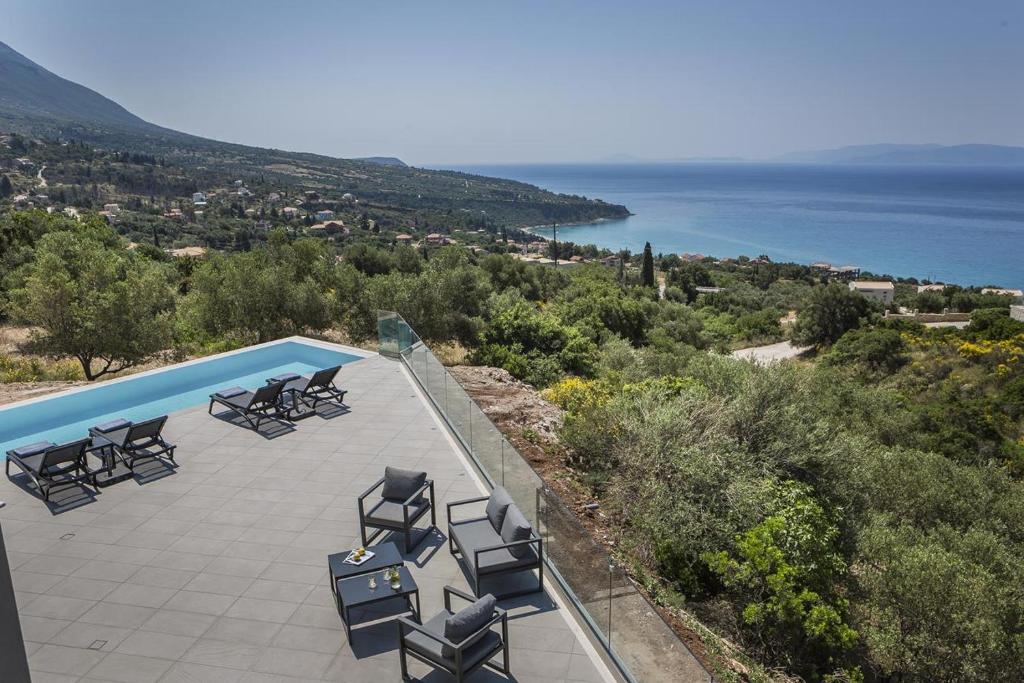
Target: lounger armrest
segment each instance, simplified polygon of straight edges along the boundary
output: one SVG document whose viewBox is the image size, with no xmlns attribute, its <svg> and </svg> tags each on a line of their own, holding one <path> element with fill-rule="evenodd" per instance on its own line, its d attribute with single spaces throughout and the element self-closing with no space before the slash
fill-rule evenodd
<svg viewBox="0 0 1024 683">
<path fill-rule="evenodd" d="M 479 568 L 479 556 L 484 553 L 521 546 L 533 544 L 537 544 L 538 560 L 541 556 L 541 547 L 542 539 L 534 533 L 532 538 L 476 549 L 473 551 L 474 557 L 474 568 Z"/>
<path fill-rule="evenodd" d="M 443 637 L 430 632 L 421 625 L 404 616 L 396 618 L 399 625 L 400 640 L 404 640 L 407 630 L 417 632 L 437 642 L 457 650 L 459 649 L 459 645 Z"/>
<path fill-rule="evenodd" d="M 478 599 L 467 592 L 455 588 L 449 585 L 445 585 L 443 588 L 443 594 L 445 609 L 451 612 L 451 595 L 454 595 L 472 603 Z"/>
<path fill-rule="evenodd" d="M 452 523 L 452 508 L 459 506 L 486 501 L 489 500 L 489 495 L 480 497 L 447 503 L 446 507 L 447 509 L 447 517 L 449 525 Z"/>
</svg>

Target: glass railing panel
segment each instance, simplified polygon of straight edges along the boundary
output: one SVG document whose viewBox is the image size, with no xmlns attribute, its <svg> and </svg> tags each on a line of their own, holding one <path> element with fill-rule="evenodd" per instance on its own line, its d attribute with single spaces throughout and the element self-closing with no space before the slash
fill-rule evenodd
<svg viewBox="0 0 1024 683">
<path fill-rule="evenodd" d="M 473 454 L 478 465 L 495 485 L 500 485 L 501 481 L 503 437 L 501 432 L 474 402 L 470 412 L 470 416 L 474 445 Z"/>
</svg>

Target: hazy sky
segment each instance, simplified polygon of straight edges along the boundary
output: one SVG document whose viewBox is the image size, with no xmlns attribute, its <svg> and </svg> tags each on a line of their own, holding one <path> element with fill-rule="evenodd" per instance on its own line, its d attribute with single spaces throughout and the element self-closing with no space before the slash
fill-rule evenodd
<svg viewBox="0 0 1024 683">
<path fill-rule="evenodd" d="M 622 153 L 648 158 L 707 156 L 765 157 L 796 150 L 879 142 L 990 143 L 1024 145 L 1024 0 L 753 1 L 645 2 L 478 0 L 471 2 L 291 1 L 0 0 L 0 39 L 48 69 L 105 94 L 147 120 L 187 132 L 230 141 L 343 156 L 396 155 L 413 164 L 595 160 Z"/>
</svg>

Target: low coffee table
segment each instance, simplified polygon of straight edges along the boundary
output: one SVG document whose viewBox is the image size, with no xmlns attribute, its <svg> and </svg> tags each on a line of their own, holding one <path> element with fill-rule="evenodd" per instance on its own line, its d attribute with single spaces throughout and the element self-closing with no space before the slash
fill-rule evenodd
<svg viewBox="0 0 1024 683">
<path fill-rule="evenodd" d="M 378 573 L 376 577 L 377 585 L 373 588 L 369 587 L 370 574 L 364 574 L 338 580 L 336 597 L 349 640 L 351 640 L 351 619 L 350 612 L 353 607 L 363 607 L 399 597 L 404 598 L 414 620 L 420 622 L 420 601 L 418 587 L 408 569 L 403 565 L 398 568 L 401 579 L 401 586 L 396 590 Z M 416 604 L 413 608 L 412 599 L 414 595 Z"/>
<path fill-rule="evenodd" d="M 366 547 L 366 550 L 375 553 L 374 557 L 359 565 L 355 565 L 343 562 L 349 555 L 351 551 L 346 551 L 328 556 L 331 589 L 340 613 L 342 604 L 339 599 L 338 584 L 341 580 L 355 576 L 376 572 L 387 567 L 403 564 L 403 559 L 394 543 L 386 542 Z"/>
</svg>

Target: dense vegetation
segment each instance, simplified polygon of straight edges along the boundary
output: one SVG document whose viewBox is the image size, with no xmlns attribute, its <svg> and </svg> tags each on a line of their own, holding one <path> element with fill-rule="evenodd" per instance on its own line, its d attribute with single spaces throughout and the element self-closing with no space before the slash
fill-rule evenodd
<svg viewBox="0 0 1024 683">
<path fill-rule="evenodd" d="M 461 343 L 472 362 L 500 366 L 541 388 L 567 411 L 563 432 L 568 476 L 611 517 L 619 555 L 661 601 L 687 608 L 765 665 L 811 680 L 990 681 L 1024 678 L 1024 425 L 1024 325 L 1008 318 L 1006 300 L 952 287 L 947 297 L 976 310 L 967 329 L 935 329 L 881 318 L 881 309 L 840 285 L 823 285 L 803 266 L 746 260 L 692 263 L 646 253 L 617 268 L 591 264 L 570 270 L 529 265 L 506 255 L 452 246 L 413 248 L 367 240 L 328 241 L 276 230 L 247 250 L 174 260 L 153 245 L 129 246 L 125 237 L 92 214 L 81 220 L 34 210 L 0 217 L 0 303 L 5 318 L 36 330 L 26 350 L 42 358 L 75 359 L 90 378 L 143 362 L 157 353 L 193 355 L 295 333 L 340 330 L 354 341 L 373 338 L 378 308 L 398 311 L 428 340 Z M 816 358 L 766 368 L 734 360 L 716 351 L 786 336 L 816 345 Z M 66 377 L 67 366 L 3 358 L 0 367 L 10 378 Z M 665 277 L 664 297 L 652 283 L 652 262 Z M 795 309 L 796 324 L 783 326 L 779 319 Z"/>
</svg>

